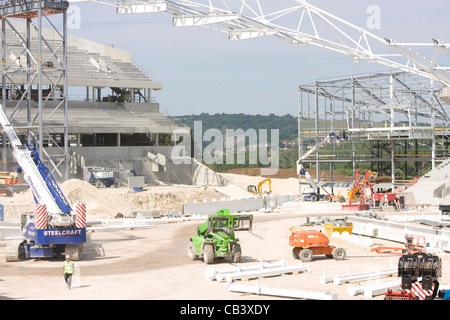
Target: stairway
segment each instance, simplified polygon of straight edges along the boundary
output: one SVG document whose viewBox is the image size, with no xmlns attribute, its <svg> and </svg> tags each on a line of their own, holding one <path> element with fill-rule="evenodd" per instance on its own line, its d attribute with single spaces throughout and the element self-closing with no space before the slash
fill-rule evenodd
<svg viewBox="0 0 450 320">
<path fill-rule="evenodd" d="M 450 158 L 443 162 L 433 170 L 432 170 L 419 179 L 417 183 L 407 188 L 398 195 L 405 195 L 405 200 L 407 205 L 433 205 L 433 206 L 445 203 L 450 203 Z"/>
</svg>

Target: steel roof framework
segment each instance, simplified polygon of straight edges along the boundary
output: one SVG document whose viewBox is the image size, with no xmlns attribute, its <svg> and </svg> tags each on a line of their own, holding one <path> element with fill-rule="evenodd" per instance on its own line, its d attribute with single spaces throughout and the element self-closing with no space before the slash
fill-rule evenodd
<svg viewBox="0 0 450 320">
<path fill-rule="evenodd" d="M 450 52 L 450 46 L 437 39 L 431 39 L 430 43 L 400 43 L 393 40 L 380 37 L 319 8 L 314 6 L 303 0 L 292 0 L 296 4 L 288 8 L 277 8 L 273 2 L 260 0 L 199 0 L 195 1 L 175 0 L 148 0 L 144 1 L 134 0 L 71 0 L 68 2 L 91 2 L 115 7 L 118 14 L 150 13 L 165 12 L 173 15 L 173 25 L 187 27 L 193 26 L 206 28 L 225 33 L 230 40 L 243 40 L 253 38 L 271 36 L 280 38 L 295 46 L 314 46 L 346 55 L 354 62 L 364 60 L 375 63 L 394 69 L 429 78 L 450 86 L 450 79 L 449 66 L 441 66 L 437 63 Z M 426 48 L 430 58 L 424 58 L 422 54 L 412 51 L 420 48 Z M 271 9 L 264 10 L 263 5 Z"/>
<path fill-rule="evenodd" d="M 427 91 L 437 104 L 425 99 L 422 91 L 415 91 L 391 73 L 389 77 L 389 99 L 383 98 L 371 88 L 361 86 L 358 79 L 351 80 L 351 106 L 342 112 L 347 118 L 348 129 L 353 137 L 361 135 L 356 124 L 366 124 L 366 115 L 374 115 L 378 109 L 390 114 L 391 126 L 384 131 L 377 128 L 371 128 L 378 131 L 378 138 L 405 138 L 404 131 L 395 129 L 395 113 L 406 115 L 409 125 L 408 138 L 418 138 L 416 129 L 432 138 L 432 162 L 434 167 L 435 147 L 435 130 L 436 118 L 447 122 L 447 112 L 444 108 L 444 103 L 450 103 L 450 96 L 449 92 L 450 80 L 449 66 L 441 66 L 442 52 L 447 59 L 450 49 L 449 45 L 437 39 L 431 39 L 430 43 L 400 43 L 390 39 L 382 38 L 302 0 L 294 0 L 295 4 L 288 8 L 275 8 L 274 2 L 264 2 L 265 7 L 271 10 L 263 10 L 263 0 L 199 0 L 195 1 L 173 0 L 149 0 L 145 1 L 131 0 L 71 0 L 70 2 L 87 1 L 115 7 L 118 14 L 150 13 L 165 12 L 173 15 L 173 26 L 193 26 L 202 27 L 225 33 L 231 41 L 270 36 L 281 38 L 292 45 L 301 46 L 307 45 L 321 48 L 346 55 L 353 62 L 364 60 L 403 72 L 431 80 Z M 413 128 L 411 114 L 412 108 L 416 117 L 427 117 L 427 111 L 431 111 L 430 121 L 431 135 L 425 128 Z M 400 85 L 409 91 L 415 102 L 404 103 L 396 102 L 395 85 Z M 315 109 L 317 109 L 319 97 L 329 95 L 318 90 L 317 81 L 314 88 L 315 102 Z M 356 100 L 355 90 L 361 88 L 366 102 L 361 103 Z M 318 137 L 318 110 L 316 110 L 315 124 L 316 140 Z M 426 48 L 428 58 L 424 58 L 422 53 L 415 52 L 414 50 Z M 368 140 L 375 138 L 366 129 L 363 133 Z M 435 83 L 442 85 L 439 92 L 435 91 Z M 394 171 L 394 154 L 391 155 L 392 171 Z M 440 93 L 441 99 L 436 98 Z"/>
<path fill-rule="evenodd" d="M 67 65 L 67 26 L 66 28 L 68 1 L 54 1 L 50 2 L 42 1 L 21 2 L 1 1 L 0 6 L 0 13 L 2 24 L 2 105 L 6 114 L 6 104 L 14 95 L 15 106 L 13 112 L 8 116 L 10 121 L 24 111 L 27 115 L 28 143 L 36 142 L 40 159 L 52 164 L 52 172 L 56 172 L 60 178 L 68 178 L 69 169 L 67 165 L 64 173 L 59 170 L 59 166 L 68 160 L 68 140 L 67 119 L 68 109 L 66 69 Z M 63 128 L 64 135 L 63 140 L 64 145 L 60 145 L 47 130 L 49 126 L 50 118 L 58 109 L 62 109 L 64 114 L 63 122 L 56 125 Z M 52 39 L 46 39 L 41 31 L 44 18 L 57 33 L 58 38 Z M 15 18 L 26 19 L 26 34 L 25 39 L 10 20 Z M 53 100 L 58 102 L 53 111 L 45 119 L 43 115 L 43 103 L 48 100 Z M 57 154 L 49 155 L 44 148 L 44 136 L 56 146 Z M 54 15 L 62 19 L 62 30 L 58 30 L 54 22 L 49 20 L 48 15 Z M 6 138 L 3 134 L 3 147 L 2 158 L 5 167 L 7 162 Z M 18 74 L 25 75 L 26 83 L 15 83 L 12 78 Z M 43 91 L 43 78 L 52 85 L 44 97 Z M 35 107 L 32 98 L 33 86 L 37 86 L 37 110 Z M 8 38 L 7 29 L 21 42 L 19 46 Z M 37 35 L 37 48 L 32 47 L 32 32 Z M 49 64 L 49 60 L 56 60 L 57 65 Z M 12 62 L 7 64 L 7 54 Z M 32 21 L 37 18 L 37 25 Z"/>
<path fill-rule="evenodd" d="M 438 95 L 444 85 L 422 77 L 405 72 L 382 72 L 372 74 L 356 75 L 335 79 L 322 80 L 298 87 L 299 107 L 298 111 L 299 139 L 299 156 L 304 155 L 304 150 L 312 146 L 332 132 L 343 135 L 353 147 L 336 150 L 318 151 L 309 159 L 310 163 L 316 163 L 317 171 L 320 163 L 352 162 L 355 171 L 357 161 L 370 162 L 380 171 L 389 172 L 395 182 L 395 164 L 401 162 L 413 162 L 417 173 L 417 162 L 431 163 L 433 169 L 436 162 L 449 154 L 448 143 L 450 106 L 446 105 Z M 430 151 L 425 154 L 417 153 L 419 143 L 429 145 Z M 355 142 L 365 146 L 363 154 L 356 153 Z"/>
</svg>

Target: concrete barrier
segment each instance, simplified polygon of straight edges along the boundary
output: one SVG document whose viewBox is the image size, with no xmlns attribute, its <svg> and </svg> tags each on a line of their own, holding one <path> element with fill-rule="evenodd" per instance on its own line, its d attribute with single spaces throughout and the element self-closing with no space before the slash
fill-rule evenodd
<svg viewBox="0 0 450 320">
<path fill-rule="evenodd" d="M 20 223 L 8 223 L 4 222 L 6 223 L 0 223 L 0 238 L 1 240 L 14 239 L 18 239 L 23 237 L 20 227 Z"/>
<path fill-rule="evenodd" d="M 237 212 L 258 211 L 264 207 L 264 197 L 253 197 L 251 198 L 233 199 L 227 200 L 204 202 L 185 203 L 183 206 L 183 214 L 188 216 L 191 215 L 203 215 L 214 214 L 221 209 L 225 208 L 230 210 L 230 212 Z M 269 198 L 268 201 L 274 201 L 278 205 L 290 201 L 294 201 L 297 196 L 293 195 L 287 195 L 273 196 L 273 199 Z"/>
</svg>

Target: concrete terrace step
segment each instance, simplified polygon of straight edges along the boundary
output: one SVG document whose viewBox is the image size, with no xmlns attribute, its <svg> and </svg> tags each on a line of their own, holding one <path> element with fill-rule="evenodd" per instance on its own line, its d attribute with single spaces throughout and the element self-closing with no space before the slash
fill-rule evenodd
<svg viewBox="0 0 450 320">
<path fill-rule="evenodd" d="M 118 82 L 117 86 L 129 87 L 123 84 L 131 81 L 133 85 L 142 85 L 143 82 L 146 85 L 152 85 L 152 81 L 136 66 L 130 62 L 124 62 L 106 55 L 88 51 L 85 49 L 69 43 L 67 48 L 68 70 L 71 79 L 76 79 L 85 80 L 90 83 L 94 82 L 98 82 L 99 86 L 103 86 L 110 80 Z M 23 48 L 20 42 L 12 31 L 8 29 L 6 31 L 7 53 L 7 64 L 10 65 L 13 61 L 10 57 L 21 55 L 20 63 L 24 63 L 25 56 L 23 53 Z M 42 55 L 44 59 L 50 57 L 49 61 L 53 62 L 56 68 L 58 63 L 45 44 L 42 48 Z M 30 50 L 36 58 L 38 51 L 37 52 L 38 45 L 36 37 L 32 37 L 31 41 Z M 50 41 L 50 45 L 54 51 L 58 47 L 56 41 Z M 21 68 L 17 69 L 15 63 L 10 67 L 9 71 L 22 70 Z M 92 59 L 100 63 L 102 71 L 98 69 Z M 62 50 L 58 49 L 57 54 L 61 56 Z M 13 81 L 21 82 L 18 78 Z M 20 35 L 25 39 L 25 34 Z"/>
<path fill-rule="evenodd" d="M 422 205 L 426 204 L 437 205 L 444 203 L 450 203 L 450 192 L 442 192 L 446 187 L 450 187 L 450 159 L 447 159 L 435 169 L 424 175 L 424 177 L 420 178 L 417 183 L 407 188 L 399 194 L 408 194 L 409 200 L 416 202 L 413 204 Z M 445 197 L 442 197 L 443 193 Z"/>
</svg>

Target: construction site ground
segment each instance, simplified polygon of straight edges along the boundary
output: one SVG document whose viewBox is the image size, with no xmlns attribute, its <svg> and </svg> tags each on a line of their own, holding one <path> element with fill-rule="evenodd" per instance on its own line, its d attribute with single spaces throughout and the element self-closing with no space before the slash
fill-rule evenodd
<svg viewBox="0 0 450 320">
<path fill-rule="evenodd" d="M 0 241 L 0 299 L 39 300 L 193 300 L 289 300 L 291 298 L 232 292 L 227 289 L 227 283 L 207 280 L 204 274 L 207 268 L 225 269 L 235 265 L 229 259 L 217 260 L 213 265 L 207 265 L 201 260 L 191 261 L 186 254 L 189 237 L 195 235 L 195 227 L 204 221 L 192 220 L 182 222 L 155 224 L 150 228 L 88 232 L 82 260 L 76 262 L 72 291 L 66 288 L 62 273 L 63 260 L 27 260 L 7 263 L 3 257 L 7 240 Z M 275 262 L 285 259 L 289 265 L 301 264 L 309 267 L 311 272 L 267 277 L 259 279 L 244 279 L 235 281 L 246 285 L 316 292 L 337 294 L 337 300 L 383 300 L 383 295 L 365 299 L 363 295 L 350 296 L 347 291 L 349 287 L 358 287 L 374 283 L 393 280 L 396 276 L 342 284 L 320 283 L 320 276 L 335 276 L 396 268 L 399 256 L 373 253 L 363 248 L 336 243 L 347 250 L 346 260 L 338 261 L 320 256 L 307 263 L 294 259 L 288 241 L 291 226 L 300 226 L 308 222 L 313 223 L 320 217 L 338 218 L 354 212 L 343 211 L 340 203 L 294 201 L 280 206 L 272 212 L 254 212 L 253 232 L 238 232 L 243 254 L 241 266 Z M 93 200 L 106 201 L 123 211 L 124 199 L 136 196 L 144 199 L 155 188 L 163 188 L 166 194 L 196 189 L 200 198 L 206 188 L 173 186 L 170 193 L 168 187 L 152 187 L 141 193 L 130 194 L 127 188 L 114 188 L 93 189 L 83 184 L 81 188 L 93 195 L 87 199 L 88 219 L 105 218 L 100 213 L 90 214 L 89 207 L 96 207 Z M 33 201 L 28 202 L 28 194 L 19 194 L 9 198 L 2 198 L 5 208 L 6 221 L 18 223 L 13 206 L 31 206 Z M 441 285 L 450 284 L 450 276 L 446 271 L 446 266 L 450 265 L 450 258 L 445 252 L 442 256 L 443 274 Z M 374 246 L 402 246 L 402 244 L 370 237 Z M 303 228 L 325 231 L 323 224 L 314 224 Z M 275 181 L 274 187 L 284 184 L 286 189 L 289 181 Z M 235 177 L 241 179 L 253 183 L 249 177 Z M 73 190 L 64 189 L 64 183 L 61 189 L 70 195 Z M 437 214 L 432 208 L 423 214 Z M 8 215 L 8 210 L 15 213 Z M 129 210 L 137 209 L 131 206 Z"/>
</svg>

